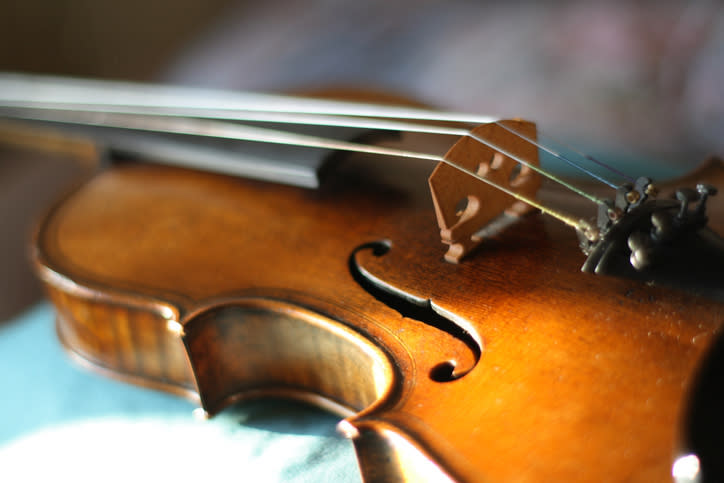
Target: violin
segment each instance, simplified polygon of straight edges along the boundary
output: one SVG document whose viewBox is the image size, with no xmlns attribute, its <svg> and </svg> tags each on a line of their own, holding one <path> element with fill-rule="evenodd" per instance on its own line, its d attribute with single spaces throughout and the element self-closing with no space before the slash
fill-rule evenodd
<svg viewBox="0 0 724 483">
<path fill-rule="evenodd" d="M 591 158 L 554 149 L 533 122 L 437 111 L 418 107 L 8 75 L 0 77 L 0 115 L 25 132 L 40 128 L 71 137 L 81 132 L 111 147 L 117 162 L 94 175 L 53 207 L 39 224 L 31 251 L 35 268 L 57 310 L 57 335 L 71 354 L 105 375 L 190 398 L 210 417 L 238 400 L 276 396 L 307 401 L 343 416 L 338 429 L 352 440 L 365 481 L 570 481 L 595 479 L 647 481 L 715 479 L 721 470 L 721 405 L 722 239 L 724 207 L 714 195 L 723 178 L 721 161 L 714 160 L 671 186 L 644 177 L 632 178 Z M 564 180 L 540 165 L 543 154 L 572 165 L 606 185 Z"/>
</svg>

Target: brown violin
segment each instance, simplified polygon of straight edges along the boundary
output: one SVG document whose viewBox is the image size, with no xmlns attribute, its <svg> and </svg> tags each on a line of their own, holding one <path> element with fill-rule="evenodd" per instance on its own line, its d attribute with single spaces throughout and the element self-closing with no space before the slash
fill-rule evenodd
<svg viewBox="0 0 724 483">
<path fill-rule="evenodd" d="M 37 230 L 32 258 L 57 310 L 57 330 L 63 344 L 76 358 L 113 377 L 189 397 L 211 416 L 237 400 L 277 395 L 308 401 L 344 416 L 338 429 L 353 441 L 365 481 L 572 481 L 598 479 L 636 481 L 695 481 L 720 476 L 722 343 L 717 336 L 724 314 L 722 289 L 724 206 L 713 196 L 723 180 L 721 162 L 714 161 L 670 187 L 644 177 L 632 178 L 593 159 L 552 148 L 533 123 L 400 106 L 5 75 L 0 80 L 0 115 L 24 133 L 34 130 L 95 138 L 117 162 L 90 179 L 52 208 Z M 544 155 L 575 166 L 595 180 L 572 182 L 557 177 L 539 163 Z"/>
</svg>

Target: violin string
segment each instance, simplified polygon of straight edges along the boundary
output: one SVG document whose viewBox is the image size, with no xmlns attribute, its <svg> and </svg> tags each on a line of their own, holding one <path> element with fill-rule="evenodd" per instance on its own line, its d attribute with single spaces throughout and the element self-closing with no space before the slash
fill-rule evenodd
<svg viewBox="0 0 724 483">
<path fill-rule="evenodd" d="M 600 199 L 586 192 L 546 170 L 484 139 L 468 129 L 400 121 L 396 120 L 355 117 L 290 113 L 247 111 L 235 112 L 232 118 L 228 112 L 206 111 L 193 116 L 202 119 L 227 119 L 237 121 L 270 122 L 360 128 L 374 130 L 402 131 L 457 136 L 467 136 L 514 160 L 520 164 L 557 183 L 596 204 L 603 203 Z M 167 117 L 186 117 L 184 111 L 177 108 L 139 108 L 132 106 L 100 105 L 55 103 L 9 103 L 5 104 L 20 109 L 54 110 L 70 112 L 111 113 L 140 116 L 154 115 Z M 521 139 L 542 149 L 540 144 L 497 121 L 495 123 Z"/>
<path fill-rule="evenodd" d="M 150 132 L 202 136 L 209 137 L 327 149 L 427 160 L 444 163 L 497 189 L 541 211 L 578 230 L 588 233 L 590 228 L 586 220 L 578 220 L 564 213 L 543 205 L 537 201 L 520 194 L 468 169 L 454 163 L 443 156 L 393 148 L 363 144 L 258 127 L 211 120 L 179 117 L 167 118 L 131 115 L 119 113 L 97 112 L 62 111 L 60 116 L 53 117 L 52 112 L 44 109 L 43 113 L 33 115 L 29 113 L 17 113 L 15 117 L 29 120 L 68 123 L 80 125 L 126 129 Z"/>
<path fill-rule="evenodd" d="M 574 152 L 583 158 L 597 165 L 609 170 L 611 172 L 627 180 L 632 183 L 635 182 L 635 179 L 612 166 L 599 160 L 588 154 L 580 151 L 574 147 L 568 144 L 564 143 L 560 141 L 555 141 Z M 550 138 L 551 140 L 550 136 L 545 136 Z M 539 132 L 543 132 L 539 130 Z"/>
<path fill-rule="evenodd" d="M 469 136 L 477 141 L 526 166 L 549 179 L 562 185 L 579 195 L 591 201 L 596 204 L 600 204 L 604 202 L 593 195 L 586 192 L 563 180 L 549 172 L 543 170 L 537 165 L 524 161 L 519 157 L 500 147 L 493 144 L 470 131 L 469 132 Z M 513 131 L 509 131 L 523 139 L 537 147 L 537 143 L 529 141 L 527 138 Z M 495 125 L 503 126 L 500 122 L 496 122 Z"/>
<path fill-rule="evenodd" d="M 587 168 L 571 160 L 559 152 L 555 151 L 551 148 L 525 135 L 510 128 L 499 122 L 495 123 L 504 129 L 516 135 L 546 152 L 563 161 L 569 165 L 583 172 L 593 178 L 605 184 L 614 189 L 619 187 L 615 184 L 593 172 Z M 610 170 L 615 171 L 614 169 L 604 164 Z"/>
<path fill-rule="evenodd" d="M 161 86 L 123 82 L 101 81 L 0 73 L 0 103 L 18 101 L 22 102 L 84 104 L 180 109 L 191 112 L 187 117 L 200 117 L 199 113 L 206 110 L 225 112 L 244 111 L 329 115 L 398 119 L 410 119 L 477 124 L 494 122 L 496 118 L 477 114 L 453 113 L 420 108 L 292 96 L 171 86 Z"/>
<path fill-rule="evenodd" d="M 242 92 L 232 92 L 208 89 L 171 86 L 159 86 L 126 82 L 98 81 L 15 74 L 0 73 L 0 103 L 16 101 L 44 103 L 63 102 L 79 105 L 120 106 L 136 106 L 140 108 L 175 109 L 178 114 L 190 117 L 201 117 L 233 119 L 234 115 L 244 111 L 261 113 L 300 114 L 416 120 L 479 124 L 495 122 L 497 118 L 465 113 L 448 112 L 412 107 L 404 107 L 378 104 Z M 627 179 L 631 178 L 594 158 L 574 150 L 585 159 L 606 168 Z M 548 151 L 559 159 L 566 160 Z M 579 194 L 591 198 L 574 189 Z M 182 114 L 179 110 L 187 111 Z"/>
<path fill-rule="evenodd" d="M 517 135 L 557 158 L 582 171 L 592 177 L 614 189 L 618 189 L 619 186 L 597 175 L 591 171 L 558 152 L 554 151 L 548 146 L 531 139 L 507 126 L 501 126 L 509 131 Z M 588 154 L 582 152 L 571 145 L 556 139 L 545 133 L 541 128 L 536 128 L 538 135 L 543 136 L 570 150 L 582 158 L 595 164 L 631 182 L 635 182 L 635 179 L 612 166 L 599 160 Z"/>
</svg>

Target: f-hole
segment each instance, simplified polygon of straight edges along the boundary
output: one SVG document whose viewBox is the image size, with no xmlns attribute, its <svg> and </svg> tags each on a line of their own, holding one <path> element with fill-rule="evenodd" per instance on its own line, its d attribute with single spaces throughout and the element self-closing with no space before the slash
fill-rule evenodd
<svg viewBox="0 0 724 483">
<path fill-rule="evenodd" d="M 386 241 L 377 241 L 361 245 L 354 250 L 349 258 L 349 269 L 355 281 L 368 293 L 378 300 L 399 313 L 403 317 L 415 320 L 447 333 L 465 344 L 473 354 L 474 364 L 465 370 L 457 370 L 457 363 L 453 359 L 437 363 L 430 372 L 429 377 L 436 382 L 449 382 L 459 379 L 467 374 L 478 364 L 482 351 L 482 347 L 470 333 L 452 320 L 435 311 L 430 299 L 419 299 L 413 296 L 393 289 L 364 270 L 357 262 L 356 255 L 363 250 L 370 250 L 374 256 L 381 257 L 389 252 L 391 244 Z"/>
</svg>

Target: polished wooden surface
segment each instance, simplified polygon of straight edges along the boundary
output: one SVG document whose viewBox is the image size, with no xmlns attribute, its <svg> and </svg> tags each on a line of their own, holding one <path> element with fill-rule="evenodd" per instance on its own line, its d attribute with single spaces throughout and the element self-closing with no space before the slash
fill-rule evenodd
<svg viewBox="0 0 724 483">
<path fill-rule="evenodd" d="M 339 428 L 355 442 L 363 476 L 369 480 L 419 478 L 470 481 L 562 481 L 599 479 L 661 482 L 669 477 L 680 439 L 682 414 L 698 364 L 720 327 L 724 312 L 722 304 L 635 282 L 580 273 L 583 260 L 574 231 L 543 215 L 532 213 L 483 244 L 461 264 L 446 263 L 426 180 L 433 166 L 411 161 L 394 162 L 353 155 L 336 164 L 321 190 L 315 191 L 162 167 L 128 164 L 104 172 L 55 207 L 38 230 L 34 255 L 38 270 L 59 309 L 59 333 L 71 353 L 119 377 L 197 398 L 211 415 L 236 399 L 276 394 L 312 400 L 347 417 Z M 457 334 L 401 314 L 371 294 L 352 274 L 355 269 L 407 299 L 416 300 L 464 329 L 482 349 L 480 355 Z M 441 383 L 434 376 L 436 368 L 451 361 L 463 376 Z M 376 241 L 390 247 L 383 255 L 360 247 Z"/>
</svg>

